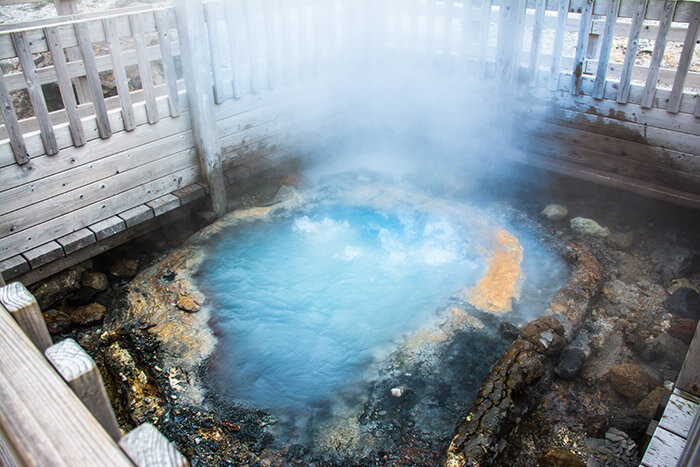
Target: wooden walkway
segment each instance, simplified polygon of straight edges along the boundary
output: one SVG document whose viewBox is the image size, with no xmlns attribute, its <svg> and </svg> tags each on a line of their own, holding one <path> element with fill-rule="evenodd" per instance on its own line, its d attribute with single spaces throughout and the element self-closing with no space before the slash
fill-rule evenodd
<svg viewBox="0 0 700 467">
<path fill-rule="evenodd" d="M 674 467 L 678 465 L 687 443 L 691 426 L 700 406 L 700 398 L 684 391 L 675 388 L 672 394 L 640 464 L 645 467 Z"/>
</svg>

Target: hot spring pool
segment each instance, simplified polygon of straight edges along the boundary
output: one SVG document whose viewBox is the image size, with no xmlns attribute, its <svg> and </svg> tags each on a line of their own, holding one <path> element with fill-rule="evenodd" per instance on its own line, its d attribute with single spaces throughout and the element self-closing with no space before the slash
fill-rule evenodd
<svg viewBox="0 0 700 467">
<path fill-rule="evenodd" d="M 361 449 L 383 437 L 399 443 L 393 430 L 418 432 L 440 443 L 450 435 L 460 415 L 465 413 L 491 366 L 511 342 L 498 331 L 502 322 L 520 325 L 544 313 L 553 295 L 567 278 L 567 266 L 523 220 L 509 219 L 507 212 L 487 215 L 471 206 L 440 200 L 422 194 L 356 190 L 350 195 L 320 191 L 304 194 L 304 202 L 274 205 L 250 216 L 242 214 L 208 239 L 193 281 L 206 297 L 211 325 L 219 341 L 206 367 L 205 385 L 216 397 L 238 405 L 270 413 L 279 422 L 273 430 L 281 443 L 301 443 L 323 449 L 342 438 L 346 449 Z M 484 301 L 476 291 L 479 287 L 494 295 Z"/>
</svg>

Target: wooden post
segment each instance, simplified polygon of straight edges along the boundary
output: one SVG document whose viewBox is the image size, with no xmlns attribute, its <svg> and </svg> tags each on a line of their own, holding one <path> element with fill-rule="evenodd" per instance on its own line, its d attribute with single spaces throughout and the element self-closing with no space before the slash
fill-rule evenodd
<svg viewBox="0 0 700 467">
<path fill-rule="evenodd" d="M 135 464 L 139 466 L 149 466 L 147 465 L 159 466 L 186 467 L 190 464 L 165 437 L 150 423 L 146 423 L 141 425 L 124 436 L 119 443 L 121 447 Z"/>
<path fill-rule="evenodd" d="M 47 348 L 52 345 L 52 341 L 39 307 L 37 301 L 27 289 L 19 282 L 14 282 L 0 288 L 0 302 L 4 308 L 8 311 L 25 333 L 38 349 L 43 352 Z"/>
<path fill-rule="evenodd" d="M 122 434 L 116 419 L 99 371 L 94 361 L 80 345 L 72 339 L 66 339 L 50 347 L 45 351 L 45 355 L 48 360 L 68 384 L 74 392 L 116 443 L 121 439 Z"/>
<path fill-rule="evenodd" d="M 676 387 L 682 390 L 700 397 L 700 326 L 697 326 L 694 336 L 692 340 L 685 359 L 676 382 Z"/>
<path fill-rule="evenodd" d="M 213 209 L 220 218 L 226 211 L 227 198 L 221 158 L 221 150 L 214 113 L 212 95 L 212 86 L 204 54 L 197 51 L 196 47 L 206 43 L 202 28 L 204 20 L 201 0 L 175 0 L 178 28 L 181 35 L 181 45 L 183 65 L 195 145 L 198 153 L 202 175 L 208 185 Z"/>
</svg>

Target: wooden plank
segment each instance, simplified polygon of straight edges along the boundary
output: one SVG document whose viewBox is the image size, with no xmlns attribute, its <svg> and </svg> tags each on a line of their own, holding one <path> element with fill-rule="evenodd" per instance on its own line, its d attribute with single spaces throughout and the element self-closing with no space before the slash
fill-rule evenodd
<svg viewBox="0 0 700 467">
<path fill-rule="evenodd" d="M 20 255 L 16 255 L 0 262 L 0 272 L 7 281 L 17 276 L 30 270 L 29 264 L 24 257 Z"/>
<path fill-rule="evenodd" d="M 426 0 L 426 41 L 425 60 L 429 66 L 432 66 L 435 53 L 435 28 L 437 8 L 437 0 Z"/>
<path fill-rule="evenodd" d="M 109 48 L 112 62 L 112 69 L 116 83 L 117 91 L 121 104 L 122 118 L 125 131 L 130 131 L 134 129 L 136 125 L 131 97 L 131 93 L 126 74 L 124 62 L 122 54 L 120 41 L 113 18 L 103 20 L 103 25 Z"/>
<path fill-rule="evenodd" d="M 119 213 L 118 216 L 123 219 L 128 229 L 134 226 L 144 222 L 154 217 L 154 213 L 152 209 L 148 206 L 144 204 L 135 207 L 122 213 Z"/>
<path fill-rule="evenodd" d="M 34 112 L 38 120 L 41 131 L 42 140 L 45 150 L 48 155 L 53 155 L 58 153 L 58 149 L 52 125 L 48 115 L 48 111 L 42 89 L 37 80 L 37 74 L 35 65 L 27 44 L 25 33 L 21 32 L 11 33 L 11 38 L 21 65 L 24 76 L 27 84 L 27 88 Z"/>
<path fill-rule="evenodd" d="M 29 163 L 30 158 L 24 140 L 22 133 L 20 130 L 13 104 L 6 86 L 5 87 L 4 77 L 0 69 L 0 104 L 5 125 L 10 136 L 10 145 L 12 149 L 13 158 L 16 163 L 21 165 Z"/>
<path fill-rule="evenodd" d="M 644 18 L 649 0 L 637 0 L 637 4 L 630 29 L 625 57 L 616 99 L 617 103 L 626 104 L 629 98 L 630 88 L 638 47 L 640 35 L 643 26 Z"/>
<path fill-rule="evenodd" d="M 86 228 L 93 232 L 97 240 L 100 241 L 112 236 L 126 229 L 126 225 L 123 219 L 116 215 L 90 225 Z"/>
<path fill-rule="evenodd" d="M 680 106 L 681 99 L 684 89 L 684 83 L 689 70 L 690 65 L 694 52 L 700 25 L 700 3 L 695 3 L 693 16 L 690 20 L 679 62 L 676 72 L 672 89 L 668 104 L 667 111 L 674 113 L 678 113 Z"/>
<path fill-rule="evenodd" d="M 234 98 L 238 99 L 242 96 L 240 67 L 241 63 L 240 52 L 240 46 L 237 31 L 240 24 L 234 3 L 230 1 L 223 2 L 225 14 L 229 45 L 231 66 L 231 72 Z"/>
<path fill-rule="evenodd" d="M 687 438 L 692 422 L 700 404 L 700 398 L 675 388 L 669 399 L 659 423 L 660 427 L 677 435 L 683 438 Z"/>
<path fill-rule="evenodd" d="M 152 209 L 155 216 L 159 216 L 165 213 L 173 210 L 180 207 L 180 199 L 172 194 L 166 194 L 166 195 L 146 203 L 147 206 Z"/>
<path fill-rule="evenodd" d="M 93 102 L 96 120 L 100 137 L 104 139 L 110 137 L 112 133 L 106 108 L 95 60 L 93 45 L 90 38 L 88 29 L 86 23 L 75 23 L 74 27 L 86 72 L 87 81 L 92 95 Z"/>
<path fill-rule="evenodd" d="M 136 465 L 145 466 L 182 467 L 189 467 L 189 462 L 177 450 L 154 426 L 149 423 L 145 423 L 125 435 L 119 443 L 122 448 Z"/>
<path fill-rule="evenodd" d="M 265 26 L 265 46 L 267 54 L 267 81 L 269 89 L 274 89 L 277 84 L 278 78 L 279 62 L 278 58 L 279 54 L 277 42 L 277 29 L 275 25 L 274 16 L 275 10 L 272 4 L 272 0 L 263 0 L 263 11 Z M 323 5 L 328 6 L 324 1 Z"/>
<path fill-rule="evenodd" d="M 481 8 L 479 32 L 479 76 L 484 79 L 487 75 L 487 62 L 488 58 L 487 54 L 488 50 L 489 35 L 491 16 L 491 4 L 492 0 L 481 0 Z"/>
<path fill-rule="evenodd" d="M 72 253 L 96 242 L 95 234 L 87 228 L 83 228 L 64 236 L 56 240 L 62 247 L 65 255 L 69 255 Z"/>
<path fill-rule="evenodd" d="M 208 36 L 212 65 L 212 73 L 214 88 L 214 103 L 219 104 L 225 101 L 226 92 L 224 89 L 224 63 L 222 51 L 220 45 L 221 32 L 219 25 L 219 19 L 221 16 L 221 9 L 222 7 L 220 2 L 204 3 L 204 10 L 207 27 L 207 36 Z M 231 79 L 235 82 L 235 76 Z M 231 27 L 231 24 L 226 27 Z"/>
<path fill-rule="evenodd" d="M 200 184 L 193 184 L 175 191 L 171 194 L 179 198 L 181 206 L 194 201 L 206 195 L 206 191 L 204 187 Z"/>
<path fill-rule="evenodd" d="M 645 467 L 667 467 L 676 465 L 682 453 L 685 443 L 684 439 L 660 427 L 657 427 L 642 459 L 641 465 Z"/>
<path fill-rule="evenodd" d="M 684 449 L 680 459 L 679 458 L 678 466 L 685 467 L 700 465 L 700 411 L 696 410 L 696 411 L 691 424 Z"/>
<path fill-rule="evenodd" d="M 27 260 L 32 268 L 35 268 L 41 266 L 61 257 L 64 255 L 63 251 L 60 245 L 54 241 L 37 247 L 23 253 L 22 254 Z"/>
<path fill-rule="evenodd" d="M 700 396 L 700 326 L 697 326 L 685 359 L 676 382 L 676 387 L 681 390 L 696 396 Z"/>
<path fill-rule="evenodd" d="M 620 5 L 620 0 L 614 0 L 610 2 L 609 9 L 606 16 L 604 29 L 598 63 L 598 68 L 596 74 L 595 82 L 592 96 L 597 99 L 603 98 L 607 76 L 608 65 L 614 37 L 613 36 L 615 26 Z"/>
<path fill-rule="evenodd" d="M 177 75 L 174 61 L 173 50 L 169 30 L 169 24 L 172 22 L 168 19 L 172 11 L 159 10 L 154 12 L 155 16 L 155 21 L 159 39 L 159 45 L 161 53 L 161 61 L 163 68 L 168 89 L 168 101 L 171 117 L 176 117 L 180 115 L 179 104 L 179 94 L 177 84 Z"/>
<path fill-rule="evenodd" d="M 571 94 L 575 95 L 579 95 L 581 91 L 581 82 L 585 57 L 585 53 L 588 48 L 588 37 L 591 25 L 593 5 L 593 0 L 585 0 L 581 14 L 576 51 L 575 53 L 574 66 L 572 73 L 571 88 Z"/>
<path fill-rule="evenodd" d="M 55 28 L 45 28 L 44 32 L 49 50 L 50 50 L 59 87 L 66 112 L 68 117 L 73 144 L 77 147 L 84 145 L 86 141 L 82 123 L 77 110 L 77 103 L 68 72 L 63 48 L 61 44 L 59 36 Z"/>
<path fill-rule="evenodd" d="M 42 352 L 47 348 L 52 345 L 52 340 L 45 323 L 38 304 L 35 298 L 26 288 L 21 282 L 13 282 L 1 288 L 0 289 L 0 303 L 3 307 L 1 320 L 8 316 L 3 312 L 6 311 L 15 320 L 18 325 L 37 349 Z M 2 415 L 0 415 L 0 425 L 2 422 Z M 9 402 L 3 399 L 4 403 Z"/>
<path fill-rule="evenodd" d="M 662 19 L 660 21 L 658 33 L 654 45 L 654 49 L 652 55 L 641 104 L 643 108 L 651 108 L 653 103 L 656 90 L 659 71 L 664 54 L 668 32 L 672 21 L 677 2 L 671 0 L 667 0 L 664 5 L 664 11 Z"/>
<path fill-rule="evenodd" d="M 514 22 L 512 31 L 513 35 L 512 54 L 510 60 L 510 69 L 509 73 L 511 81 L 518 82 L 520 78 L 520 69 L 522 48 L 527 4 L 526 0 L 517 0 L 513 14 L 513 18 Z"/>
<path fill-rule="evenodd" d="M 529 80 L 531 87 L 537 84 L 537 72 L 539 60 L 539 54 L 541 42 L 541 38 L 545 12 L 546 0 L 537 0 L 535 16 L 535 21 L 533 27 L 529 64 Z"/>
<path fill-rule="evenodd" d="M 0 430 L 19 458 L 19 465 L 75 466 L 80 465 L 103 466 L 129 466 L 133 465 L 41 354 L 31 343 L 7 313 L 0 309 L 0 392 Z"/>
<path fill-rule="evenodd" d="M 75 340 L 68 338 L 46 349 L 44 353 L 47 359 L 104 429 L 111 436 L 113 440 L 118 442 L 121 438 L 122 434 L 113 411 L 99 371 L 93 359 Z"/>
<path fill-rule="evenodd" d="M 561 58 L 566 30 L 566 25 L 568 17 L 569 5 L 569 0 L 558 0 L 557 23 L 553 48 L 552 60 L 550 70 L 549 89 L 554 90 L 558 89 L 559 76 L 561 72 Z"/>
<path fill-rule="evenodd" d="M 129 17 L 132 29 L 133 37 L 137 54 L 138 64 L 142 87 L 144 91 L 148 121 L 151 124 L 157 123 L 159 118 L 154 89 L 153 80 L 153 75 L 150 61 L 146 49 L 146 45 L 140 17 L 136 14 Z"/>
<path fill-rule="evenodd" d="M 241 2 L 247 36 L 249 64 L 250 68 L 250 91 L 255 94 L 260 93 L 261 87 L 259 83 L 259 79 L 261 72 L 259 46 L 257 38 L 257 30 L 255 18 L 255 10 L 247 0 L 240 0 Z"/>
<path fill-rule="evenodd" d="M 102 201 L 74 210 L 69 213 L 24 230 L 20 233 L 0 239 L 0 259 L 5 259 L 21 252 L 27 251 L 52 239 L 61 237 L 79 228 L 109 217 L 151 199 L 156 198 L 179 188 L 199 181 L 199 171 L 197 167 L 189 167 L 165 176 L 150 180 L 148 183 L 130 189 Z"/>
</svg>

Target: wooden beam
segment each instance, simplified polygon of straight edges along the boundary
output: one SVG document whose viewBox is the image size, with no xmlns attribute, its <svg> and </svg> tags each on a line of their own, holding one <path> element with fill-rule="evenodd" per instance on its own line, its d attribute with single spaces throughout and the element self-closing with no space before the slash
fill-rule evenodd
<svg viewBox="0 0 700 467">
<path fill-rule="evenodd" d="M 145 423 L 125 435 L 119 443 L 122 448 L 136 465 L 141 466 L 184 467 L 189 466 L 189 462 L 177 450 L 154 426 L 149 423 Z"/>
<path fill-rule="evenodd" d="M 69 338 L 51 346 L 44 352 L 47 359 L 58 372 L 78 397 L 112 438 L 116 443 L 121 439 L 122 435 L 99 371 L 92 357 L 74 340 Z"/>
<path fill-rule="evenodd" d="M 17 465 L 76 466 L 80 465 L 125 467 L 134 465 L 110 437 L 22 331 L 3 306 L 0 307 L 0 395 L 0 433 Z"/>
<path fill-rule="evenodd" d="M 195 142 L 200 162 L 201 173 L 208 186 L 213 209 L 220 218 L 226 211 L 227 198 L 221 158 L 221 148 L 218 136 L 211 92 L 212 87 L 203 54 L 197 51 L 197 45 L 206 43 L 202 29 L 204 22 L 201 0 L 176 0 L 177 21 L 181 34 L 183 67 L 188 90 L 187 94 L 190 107 L 190 114 Z"/>
<path fill-rule="evenodd" d="M 0 69 L 0 105 L 5 125 L 9 134 L 10 144 L 15 160 L 19 165 L 27 164 L 30 160 L 22 132 L 21 132 L 13 104 L 4 80 L 2 71 Z"/>
<path fill-rule="evenodd" d="M 31 293 L 19 282 L 13 282 L 1 288 L 0 289 L 0 303 L 5 311 L 7 310 L 35 346 L 42 352 L 47 348 L 53 344 L 39 307 L 38 303 Z"/>
<path fill-rule="evenodd" d="M 684 391 L 700 397 L 700 326 L 697 326 L 685 359 L 676 382 L 676 387 Z"/>
</svg>

